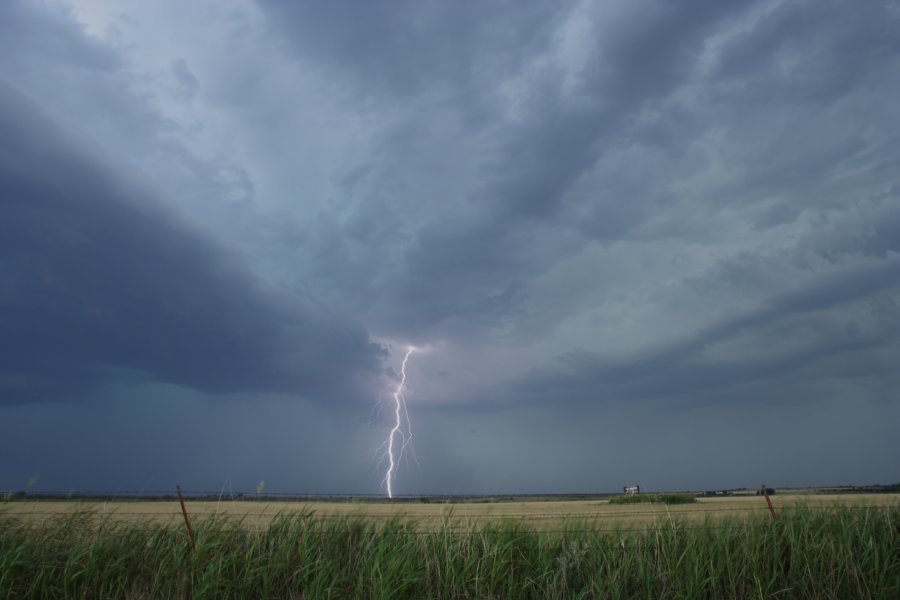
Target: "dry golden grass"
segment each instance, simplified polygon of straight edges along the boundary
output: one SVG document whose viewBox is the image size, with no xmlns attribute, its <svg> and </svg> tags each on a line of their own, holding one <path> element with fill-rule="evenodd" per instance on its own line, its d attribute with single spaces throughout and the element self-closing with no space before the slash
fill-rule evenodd
<svg viewBox="0 0 900 600">
<path fill-rule="evenodd" d="M 631 527 L 645 527 L 662 519 L 677 518 L 700 522 L 707 518 L 739 517 L 767 513 L 765 499 L 754 495 L 718 498 L 700 498 L 696 503 L 679 505 L 638 504 L 630 505 L 611 505 L 603 500 L 533 501 L 442 503 L 322 502 L 185 501 L 192 520 L 199 520 L 212 515 L 241 520 L 250 528 L 265 527 L 276 515 L 304 511 L 321 518 L 352 517 L 372 520 L 396 518 L 411 521 L 423 528 L 435 528 L 446 520 L 453 525 L 465 526 L 469 524 L 510 519 L 538 530 L 558 529 L 568 523 L 581 522 L 600 529 Z M 177 501 L 72 502 L 64 501 L 19 501 L 0 505 L 0 513 L 28 520 L 43 520 L 85 509 L 94 511 L 98 518 L 111 518 L 142 522 L 173 522 L 181 519 L 180 507 Z M 895 507 L 900 505 L 900 494 L 865 494 L 829 495 L 788 494 L 771 496 L 776 511 L 799 504 L 811 507 L 850 506 Z"/>
</svg>

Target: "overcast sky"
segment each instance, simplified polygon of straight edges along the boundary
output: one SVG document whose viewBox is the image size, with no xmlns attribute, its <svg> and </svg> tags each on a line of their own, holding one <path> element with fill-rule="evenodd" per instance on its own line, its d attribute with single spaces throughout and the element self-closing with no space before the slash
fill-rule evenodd
<svg viewBox="0 0 900 600">
<path fill-rule="evenodd" d="M 648 490 L 900 482 L 900 1 L 727 2 L 491 0 L 290 1 L 284 0 L 3 0 L 0 17 L 0 489 L 55 490 L 252 490 L 264 479 L 270 492 L 382 494 L 386 466 L 380 447 L 394 423 L 393 397 L 404 352 L 412 344 L 405 393 L 415 449 L 397 466 L 395 494 L 601 492 L 637 484 Z"/>
</svg>

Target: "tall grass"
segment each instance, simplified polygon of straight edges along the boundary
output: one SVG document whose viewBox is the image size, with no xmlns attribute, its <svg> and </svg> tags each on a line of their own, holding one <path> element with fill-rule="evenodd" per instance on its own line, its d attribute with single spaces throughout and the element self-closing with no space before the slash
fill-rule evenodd
<svg viewBox="0 0 900 600">
<path fill-rule="evenodd" d="M 34 525 L 0 513 L 0 598 L 616 598 L 900 598 L 900 507 L 885 509 L 838 508 L 813 511 L 802 508 L 782 513 L 778 521 L 756 518 L 695 524 L 674 520 L 661 521 L 649 529 L 601 531 L 585 523 L 573 522 L 553 532 L 535 532 L 514 521 L 461 527 L 448 521 L 434 530 L 399 520 L 382 523 L 350 519 L 320 519 L 308 513 L 281 517 L 259 532 L 238 522 L 211 518 L 196 525 L 197 547 L 193 552 L 184 530 L 174 526 L 129 523 L 82 513 Z"/>
</svg>

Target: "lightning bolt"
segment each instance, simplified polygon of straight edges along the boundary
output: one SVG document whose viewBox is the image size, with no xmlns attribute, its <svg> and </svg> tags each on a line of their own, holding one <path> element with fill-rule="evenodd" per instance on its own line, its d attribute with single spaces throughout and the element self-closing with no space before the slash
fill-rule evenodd
<svg viewBox="0 0 900 600">
<path fill-rule="evenodd" d="M 407 351 L 403 359 L 400 372 L 401 376 L 399 383 L 393 394 L 395 404 L 394 408 L 395 422 L 385 443 L 387 447 L 386 454 L 388 461 L 388 467 L 383 482 L 389 498 L 393 498 L 393 479 L 395 467 L 397 463 L 410 443 L 412 438 L 411 426 L 403 393 L 406 377 L 406 365 L 411 355 L 416 349 L 412 346 L 408 346 Z M 401 440 L 400 446 L 395 460 L 395 439 L 398 435 Z M 405 417 L 407 431 L 404 433 L 401 429 Z"/>
</svg>

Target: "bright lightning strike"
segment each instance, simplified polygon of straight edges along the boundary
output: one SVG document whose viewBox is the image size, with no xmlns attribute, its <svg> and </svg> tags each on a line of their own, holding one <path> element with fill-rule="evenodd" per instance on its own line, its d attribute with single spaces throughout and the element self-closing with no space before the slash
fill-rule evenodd
<svg viewBox="0 0 900 600">
<path fill-rule="evenodd" d="M 413 346 L 409 346 L 401 364 L 401 377 L 398 385 L 393 394 L 395 404 L 394 408 L 395 422 L 385 443 L 387 447 L 386 455 L 388 462 L 388 467 L 383 481 L 389 498 L 393 498 L 393 479 L 395 467 L 397 463 L 410 443 L 412 438 L 411 426 L 403 393 L 406 377 L 406 365 L 412 353 L 416 350 Z M 398 435 L 401 442 L 395 459 L 395 439 Z M 405 417 L 406 433 L 401 429 Z"/>
</svg>

